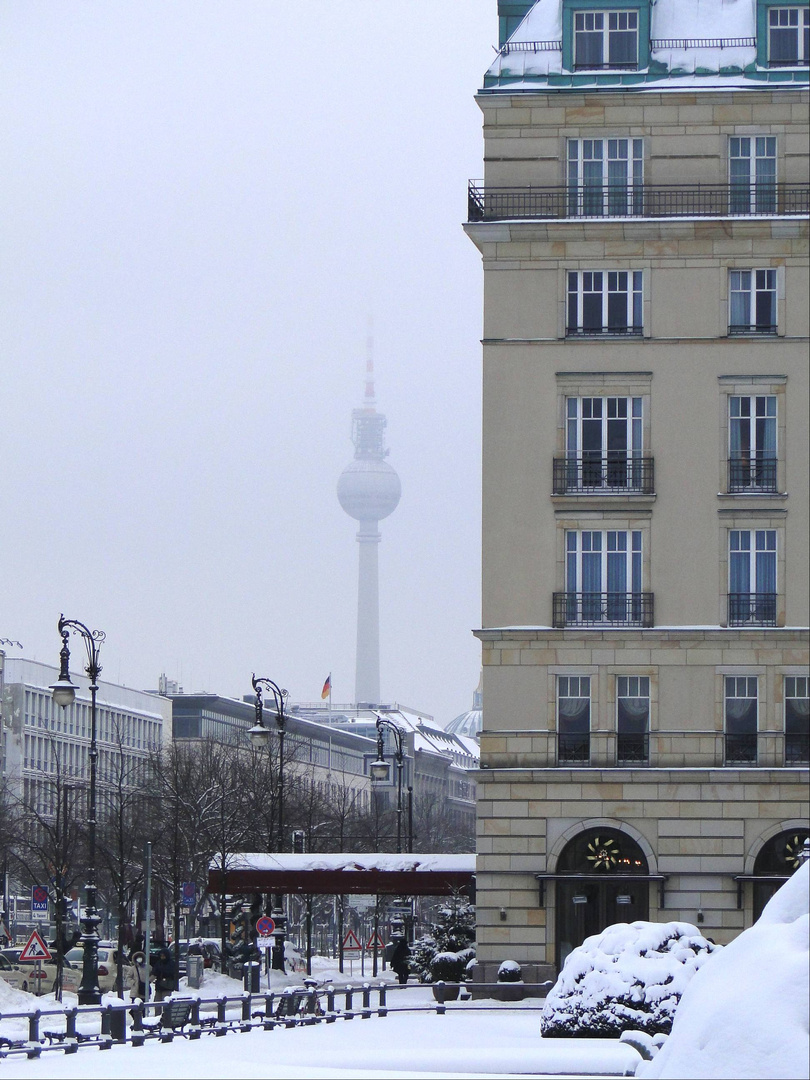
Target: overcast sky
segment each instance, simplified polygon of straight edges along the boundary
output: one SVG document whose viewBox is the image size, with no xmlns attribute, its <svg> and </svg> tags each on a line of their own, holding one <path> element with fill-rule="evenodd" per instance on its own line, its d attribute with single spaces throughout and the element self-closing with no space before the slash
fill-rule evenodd
<svg viewBox="0 0 810 1080">
<path fill-rule="evenodd" d="M 388 416 L 389 459 L 403 481 L 400 507 L 380 526 L 381 696 L 419 707 L 445 722 L 468 706 L 479 675 L 480 563 L 480 355 L 482 278 L 478 253 L 463 234 L 467 178 L 481 175 L 481 117 L 473 97 L 497 43 L 496 0 L 193 0 L 5 1 L 0 25 L 4 175 L 2 186 L 1 636 L 20 639 L 27 657 L 57 662 L 59 612 L 106 631 L 103 678 L 154 688 L 161 671 L 192 689 L 243 695 L 254 670 L 287 686 L 294 700 L 314 700 L 331 670 L 335 702 L 353 699 L 357 566 L 356 524 L 339 508 L 334 486 L 353 454 L 349 417 L 361 399 L 368 319 L 373 318 L 378 408 Z"/>
</svg>

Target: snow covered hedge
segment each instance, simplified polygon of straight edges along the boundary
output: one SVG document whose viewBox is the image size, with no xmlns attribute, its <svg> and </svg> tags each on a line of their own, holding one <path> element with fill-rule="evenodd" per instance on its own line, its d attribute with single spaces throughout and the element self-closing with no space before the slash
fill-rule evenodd
<svg viewBox="0 0 810 1080">
<path fill-rule="evenodd" d="M 682 922 L 659 923 L 638 921 L 631 924 L 616 924 L 589 938 L 567 957 L 557 982 L 546 999 L 541 1021 L 543 1037 L 619 1037 L 625 1029 L 642 1030 L 650 1035 L 670 1032 L 674 1013 L 684 989 L 695 973 L 714 951 L 721 948 L 702 937 L 695 926 Z"/>
</svg>

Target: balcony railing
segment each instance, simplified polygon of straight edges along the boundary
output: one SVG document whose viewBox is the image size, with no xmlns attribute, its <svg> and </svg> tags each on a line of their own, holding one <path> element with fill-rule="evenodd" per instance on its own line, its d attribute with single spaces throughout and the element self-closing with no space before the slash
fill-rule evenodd
<svg viewBox="0 0 810 1080">
<path fill-rule="evenodd" d="M 730 765 L 740 764 L 744 765 L 757 763 L 757 734 L 725 734 L 725 764 Z"/>
<path fill-rule="evenodd" d="M 785 765 L 803 765 L 810 764 L 810 734 L 804 733 L 800 734 L 792 733 L 785 734 Z"/>
<path fill-rule="evenodd" d="M 729 324 L 728 331 L 729 336 L 774 335 L 778 334 L 778 325 L 769 323 L 762 323 L 758 324 Z"/>
<path fill-rule="evenodd" d="M 617 737 L 617 765 L 647 764 L 649 760 L 649 734 L 627 733 L 618 732 Z"/>
<path fill-rule="evenodd" d="M 557 757 L 559 765 L 570 764 L 588 764 L 590 759 L 590 739 L 588 734 L 567 734 L 559 733 L 558 738 Z"/>
<path fill-rule="evenodd" d="M 728 493 L 760 492 L 773 493 L 777 492 L 777 461 L 776 457 L 756 454 L 734 456 L 728 459 Z"/>
<path fill-rule="evenodd" d="M 728 598 L 728 625 L 733 627 L 750 625 L 769 626 L 776 626 L 777 598 L 776 593 L 729 593 Z"/>
<path fill-rule="evenodd" d="M 801 215 L 810 212 L 810 183 L 741 184 L 613 185 L 524 186 L 518 187 L 484 186 L 483 181 L 470 181 L 468 191 L 468 220 L 472 222 L 517 219 L 558 219 L 592 217 L 712 217 L 767 215 Z"/>
<path fill-rule="evenodd" d="M 554 495 L 577 494 L 618 494 L 623 493 L 650 494 L 654 493 L 654 459 L 649 456 L 635 455 L 631 453 L 609 451 L 605 453 L 594 452 L 557 458 L 553 462 L 553 491 Z"/>
<path fill-rule="evenodd" d="M 566 592 L 553 594 L 553 626 L 559 628 L 574 626 L 594 627 L 627 626 L 652 627 L 654 618 L 653 594 L 646 592 L 629 593 L 619 592 L 599 593 L 591 592 Z"/>
</svg>

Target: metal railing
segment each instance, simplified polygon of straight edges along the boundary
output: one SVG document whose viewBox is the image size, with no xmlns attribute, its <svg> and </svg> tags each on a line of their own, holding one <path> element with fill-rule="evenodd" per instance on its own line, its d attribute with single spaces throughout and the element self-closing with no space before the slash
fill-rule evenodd
<svg viewBox="0 0 810 1080">
<path fill-rule="evenodd" d="M 625 452 L 609 451 L 605 453 L 593 452 L 556 458 L 553 461 L 553 491 L 554 495 L 577 494 L 600 494 L 630 492 L 640 494 L 652 494 L 654 490 L 654 457 Z"/>
<path fill-rule="evenodd" d="M 749 625 L 776 626 L 777 602 L 777 594 L 753 592 L 751 593 L 729 593 L 728 598 L 728 626 L 744 626 Z"/>
<path fill-rule="evenodd" d="M 785 738 L 785 765 L 805 765 L 810 764 L 810 734 L 804 733 L 786 733 Z"/>
<path fill-rule="evenodd" d="M 687 184 L 651 185 L 645 184 L 538 186 L 485 186 L 482 180 L 470 180 L 468 188 L 468 220 L 472 222 L 515 219 L 559 219 L 589 217 L 714 217 L 768 215 L 800 215 L 810 213 L 810 183 L 734 184 Z"/>
<path fill-rule="evenodd" d="M 643 326 L 639 325 L 630 325 L 608 324 L 608 325 L 589 327 L 566 327 L 566 337 L 596 337 L 610 335 L 633 336 L 642 336 L 643 332 Z"/>
<path fill-rule="evenodd" d="M 727 489 L 729 493 L 756 492 L 764 492 L 775 493 L 777 489 L 777 459 L 773 456 L 758 454 L 739 454 L 728 459 L 728 484 Z"/>
<path fill-rule="evenodd" d="M 556 629 L 571 626 L 593 627 L 597 628 L 615 626 L 638 626 L 646 628 L 653 626 L 654 614 L 654 594 L 649 592 L 610 592 L 606 593 L 586 592 L 562 592 L 553 594 L 553 625 Z"/>
<path fill-rule="evenodd" d="M 778 331 L 778 324 L 763 323 L 761 324 L 729 324 L 728 331 L 729 336 L 771 335 L 776 335 Z"/>
<path fill-rule="evenodd" d="M 725 736 L 725 765 L 744 765 L 757 763 L 757 734 L 727 734 Z"/>
<path fill-rule="evenodd" d="M 588 734 L 569 734 L 559 733 L 557 737 L 557 761 L 558 765 L 579 764 L 588 764 L 590 759 L 590 738 Z"/>
<path fill-rule="evenodd" d="M 636 733 L 627 733 L 617 732 L 617 765 L 645 764 L 649 763 L 649 737 L 647 733 L 640 734 Z"/>
</svg>

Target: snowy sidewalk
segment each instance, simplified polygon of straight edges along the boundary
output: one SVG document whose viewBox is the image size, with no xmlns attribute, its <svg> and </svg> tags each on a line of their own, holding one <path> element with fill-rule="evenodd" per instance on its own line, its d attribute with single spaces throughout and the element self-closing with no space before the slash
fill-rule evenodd
<svg viewBox="0 0 810 1080">
<path fill-rule="evenodd" d="M 11 1057 L 2 1064 L 3 1076 L 46 1080 L 144 1077 L 197 1080 L 201 1077 L 242 1078 L 410 1077 L 559 1076 L 631 1076 L 642 1059 L 630 1046 L 613 1040 L 543 1040 L 539 1033 L 539 1017 L 536 1011 L 500 1008 L 492 1011 L 456 1009 L 443 1016 L 427 1013 L 403 1013 L 382 1018 L 341 1020 L 333 1024 L 226 1035 L 220 1038 L 204 1035 L 198 1042 L 178 1039 L 167 1045 L 153 1043 L 140 1048 L 116 1046 L 106 1052 L 87 1048 L 69 1056 L 57 1051 L 44 1053 L 38 1061 Z"/>
</svg>

